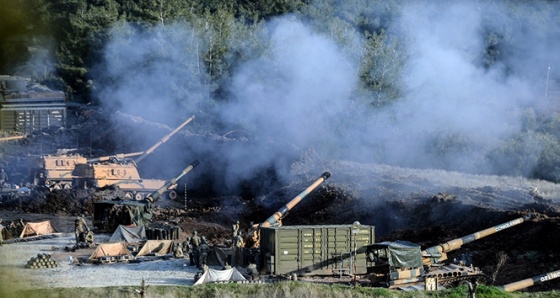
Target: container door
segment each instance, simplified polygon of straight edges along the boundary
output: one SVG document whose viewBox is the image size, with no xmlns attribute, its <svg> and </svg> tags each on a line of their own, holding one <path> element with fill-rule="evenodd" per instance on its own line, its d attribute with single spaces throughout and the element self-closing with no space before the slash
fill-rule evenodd
<svg viewBox="0 0 560 298">
<path fill-rule="evenodd" d="M 276 261 L 277 267 L 276 274 L 286 274 L 300 268 L 298 256 L 299 256 L 299 243 L 298 230 L 282 229 L 284 230 L 277 230 L 278 235 L 277 242 Z"/>
<path fill-rule="evenodd" d="M 303 273 L 308 273 L 312 272 L 316 269 L 320 269 L 322 260 L 322 241 L 321 243 L 322 232 L 320 228 L 305 228 L 301 230 L 301 234 L 302 248 L 301 255 L 302 263 L 301 261 L 302 269 Z"/>
</svg>

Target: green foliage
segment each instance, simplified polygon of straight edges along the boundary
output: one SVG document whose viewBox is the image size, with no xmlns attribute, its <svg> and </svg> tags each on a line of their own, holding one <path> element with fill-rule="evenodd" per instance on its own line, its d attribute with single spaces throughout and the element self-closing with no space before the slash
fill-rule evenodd
<svg viewBox="0 0 560 298">
<path fill-rule="evenodd" d="M 245 297 L 262 298 L 285 297 L 330 297 L 351 298 L 370 297 L 409 298 L 432 297 L 459 298 L 470 297 L 466 285 L 446 290 L 430 292 L 422 291 L 409 292 L 379 288 L 360 287 L 354 288 L 348 285 L 307 283 L 303 282 L 278 282 L 270 284 L 239 284 L 235 283 L 223 284 L 212 284 L 197 286 L 150 286 L 147 291 L 147 297 Z M 52 288 L 37 290 L 28 290 L 12 293 L 12 297 L 39 297 L 43 298 L 54 297 L 86 297 L 139 297 L 136 291 L 140 291 L 140 287 L 108 287 L 104 288 Z M 498 288 L 479 285 L 476 291 L 476 298 L 507 298 L 511 297 L 540 298 L 556 297 L 558 293 L 554 291 L 543 293 L 507 293 Z"/>
<path fill-rule="evenodd" d="M 476 296 L 478 297 L 485 298 L 483 297 L 492 298 L 505 298 L 510 297 L 513 295 L 508 293 L 497 287 L 486 286 L 484 285 L 479 285 L 476 290 Z"/>
</svg>

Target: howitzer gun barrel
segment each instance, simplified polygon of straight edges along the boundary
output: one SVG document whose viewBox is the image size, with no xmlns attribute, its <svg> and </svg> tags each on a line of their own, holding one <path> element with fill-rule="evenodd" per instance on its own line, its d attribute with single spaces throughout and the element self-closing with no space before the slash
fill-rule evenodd
<svg viewBox="0 0 560 298">
<path fill-rule="evenodd" d="M 168 134 L 162 138 L 155 144 L 146 151 L 137 152 L 122 154 L 117 154 L 95 158 L 87 159 L 87 163 L 94 163 L 107 161 L 113 158 L 121 159 L 139 156 L 141 157 L 136 158 L 135 161 L 137 163 L 144 159 L 148 155 L 152 153 L 155 149 L 167 141 L 172 136 L 175 134 L 186 125 L 193 120 L 195 116 L 188 119 Z"/>
<path fill-rule="evenodd" d="M 152 203 L 158 200 L 161 196 L 166 191 L 172 186 L 176 184 L 182 177 L 188 173 L 197 166 L 199 165 L 199 161 L 195 160 L 180 173 L 180 174 L 168 181 L 161 187 L 157 190 L 150 194 L 146 199 L 152 202 Z"/>
<path fill-rule="evenodd" d="M 137 164 L 138 163 L 143 160 L 146 156 L 150 154 L 158 147 L 162 144 L 166 142 L 167 140 L 195 118 L 194 114 L 193 116 L 188 119 L 171 132 L 167 135 L 165 136 L 159 141 L 150 148 L 144 152 L 143 153 L 143 154 L 134 160 Z"/>
<path fill-rule="evenodd" d="M 138 156 L 143 154 L 145 152 L 143 151 L 139 152 L 136 152 L 124 154 L 118 154 L 107 156 L 100 157 L 96 158 L 87 159 L 88 164 L 89 163 L 93 163 L 107 161 L 111 159 L 112 158 L 122 159 L 130 157 Z"/>
<path fill-rule="evenodd" d="M 423 264 L 426 265 L 433 265 L 432 264 L 447 260 L 447 252 L 459 249 L 462 245 L 496 233 L 509 228 L 523 223 L 530 219 L 535 215 L 529 214 L 522 217 L 480 231 L 458 238 L 452 240 L 426 249 L 422 251 Z"/>
<path fill-rule="evenodd" d="M 269 227 L 277 224 L 281 225 L 281 221 L 294 206 L 296 205 L 306 196 L 332 175 L 328 172 L 325 172 L 315 182 L 294 198 L 271 216 L 264 222 L 260 224 L 260 227 Z"/>
<path fill-rule="evenodd" d="M 539 275 L 512 283 L 501 286 L 502 289 L 507 292 L 511 292 L 530 287 L 534 285 L 546 282 L 560 277 L 560 270 L 555 271 Z"/>
</svg>

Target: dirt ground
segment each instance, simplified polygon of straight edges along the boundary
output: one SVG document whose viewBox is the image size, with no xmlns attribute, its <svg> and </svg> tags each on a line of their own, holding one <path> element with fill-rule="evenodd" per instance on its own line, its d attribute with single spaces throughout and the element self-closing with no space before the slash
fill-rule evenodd
<svg viewBox="0 0 560 298">
<path fill-rule="evenodd" d="M 196 230 L 214 245 L 226 245 L 231 241 L 230 230 L 235 220 L 240 220 L 242 229 L 247 229 L 251 223 L 262 222 L 305 189 L 326 170 L 333 175 L 291 210 L 283 221 L 284 225 L 350 224 L 355 221 L 375 227 L 376 241 L 393 240 L 406 240 L 420 244 L 424 248 L 460 237 L 512 220 L 530 212 L 537 213 L 537 219 L 465 245 L 461 249 L 449 254 L 450 258 L 468 258 L 489 276 L 488 284 L 501 285 L 560 269 L 560 186 L 553 183 L 510 177 L 476 175 L 436 170 L 409 169 L 376 164 L 362 164 L 349 161 L 323 159 L 312 151 L 304 151 L 290 161 L 290 178 L 279 179 L 268 171 L 258 172 L 235 192 L 228 188 L 217 156 L 208 156 L 180 188 L 178 200 L 158 200 L 155 220 L 178 224 L 182 228 L 181 240 Z M 29 195 L 0 200 L 0 217 L 4 219 L 4 223 L 21 218 L 26 221 L 49 220 L 62 233 L 60 237 L 33 242 L 4 245 L 0 249 L 2 257 L 1 270 L 8 282 L 28 286 L 65 286 L 70 287 L 124 285 L 139 285 L 142 278 L 149 284 L 191 284 L 195 271 L 182 260 L 158 261 L 134 264 L 113 264 L 105 266 L 70 264 L 60 249 L 72 241 L 73 219 L 77 214 L 84 214 L 91 223 L 92 202 L 102 197 L 110 196 L 110 191 L 92 192 L 72 190 L 61 190 L 49 192 L 33 192 Z M 24 141 L 4 142 L 0 148 L 0 164 L 9 169 L 16 169 L 24 157 L 21 152 L 29 153 L 40 144 L 43 152 L 47 146 L 65 149 L 76 136 L 49 134 Z M 192 161 L 192 152 L 181 156 L 171 155 L 164 147 L 193 148 L 192 144 L 204 140 L 214 146 L 253 146 L 246 140 L 226 140 L 216 136 L 181 134 L 160 149 L 162 155 L 174 156 L 173 163 L 188 164 Z M 43 252 L 52 253 L 62 267 L 52 269 L 32 270 L 23 268 L 28 259 Z M 162 125 L 128 120 L 120 114 L 122 120 L 121 126 L 130 131 L 149 131 L 162 136 L 166 130 Z M 560 290 L 560 281 L 552 281 L 531 287 L 528 291 Z M 128 152 L 111 142 L 99 155 L 109 152 Z M 177 173 L 165 168 L 160 174 L 164 177 L 171 177 Z M 91 123 L 86 122 L 76 129 L 85 131 Z M 99 234 L 97 240 L 101 241 L 109 235 Z M 107 141 L 108 132 L 100 141 Z M 208 152 L 196 151 L 202 156 Z"/>
</svg>

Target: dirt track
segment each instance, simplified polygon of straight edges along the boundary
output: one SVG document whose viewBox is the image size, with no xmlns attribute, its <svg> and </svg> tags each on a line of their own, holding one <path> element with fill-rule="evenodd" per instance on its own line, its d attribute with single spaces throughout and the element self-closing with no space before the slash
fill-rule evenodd
<svg viewBox="0 0 560 298">
<path fill-rule="evenodd" d="M 130 286 L 139 286 L 143 278 L 147 285 L 192 285 L 194 276 L 197 271 L 194 267 L 188 266 L 188 260 L 171 258 L 167 260 L 161 260 L 130 264 L 122 263 L 99 265 L 84 263 L 78 264 L 78 259 L 86 258 L 92 253 L 94 249 L 84 249 L 73 252 L 63 251 L 65 246 L 73 244 L 74 234 L 63 233 L 59 237 L 37 241 L 16 243 L 0 246 L 0 253 L 2 257 L 0 263 L 0 269 L 3 285 L 10 285 L 14 288 L 34 289 L 58 287 L 68 288 L 87 287 Z M 51 254 L 53 259 L 59 263 L 60 267 L 41 269 L 28 269 L 24 267 L 27 261 L 39 254 Z M 98 235 L 99 241 L 108 241 L 108 235 Z"/>
</svg>

